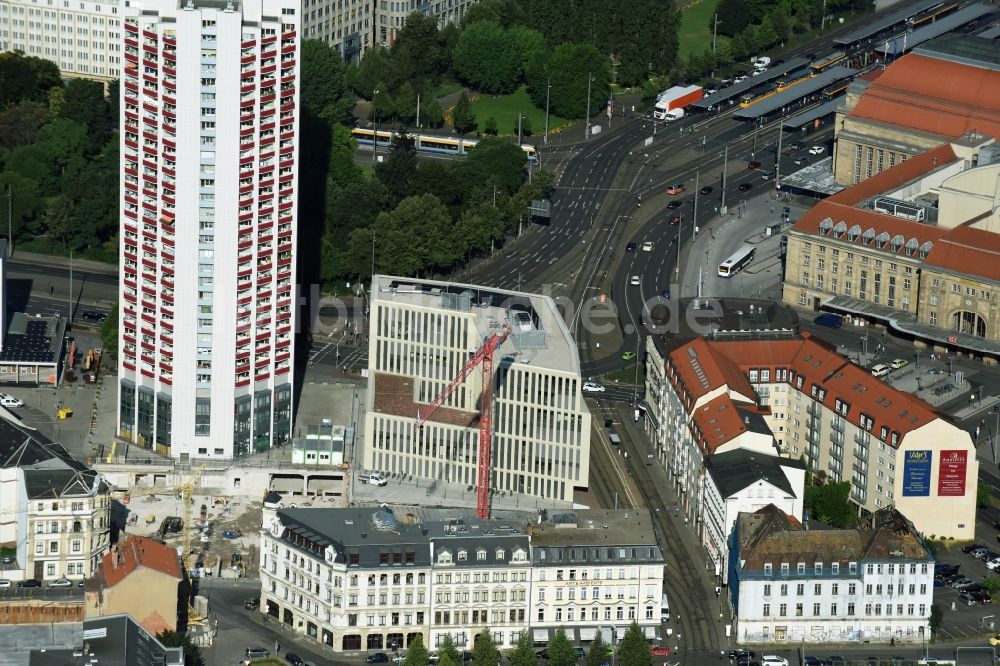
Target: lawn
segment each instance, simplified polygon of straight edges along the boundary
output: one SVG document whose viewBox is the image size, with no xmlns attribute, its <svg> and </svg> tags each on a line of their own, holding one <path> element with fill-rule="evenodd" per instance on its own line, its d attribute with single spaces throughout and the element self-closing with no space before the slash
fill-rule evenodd
<svg viewBox="0 0 1000 666">
<path fill-rule="evenodd" d="M 719 0 L 695 0 L 682 10 L 681 23 L 678 36 L 679 42 L 679 57 L 686 58 L 693 52 L 703 52 L 707 47 L 711 48 L 712 38 L 712 22 Z"/>
<path fill-rule="evenodd" d="M 473 99 L 472 107 L 476 117 L 480 132 L 484 129 L 486 121 L 491 116 L 496 119 L 499 133 L 513 135 L 517 133 L 517 121 L 519 112 L 529 119 L 532 133 L 536 135 L 543 134 L 545 126 L 545 110 L 535 107 L 526 90 L 523 86 L 511 94 L 495 97 L 478 92 Z M 555 128 L 570 124 L 568 120 L 549 114 L 549 131 L 552 132 Z"/>
<path fill-rule="evenodd" d="M 628 365 L 620 370 L 604 375 L 603 379 L 605 384 L 612 384 L 616 383 L 632 385 L 636 382 L 636 363 L 631 361 Z M 638 386 L 644 385 L 644 363 L 640 362 L 638 372 Z"/>
</svg>

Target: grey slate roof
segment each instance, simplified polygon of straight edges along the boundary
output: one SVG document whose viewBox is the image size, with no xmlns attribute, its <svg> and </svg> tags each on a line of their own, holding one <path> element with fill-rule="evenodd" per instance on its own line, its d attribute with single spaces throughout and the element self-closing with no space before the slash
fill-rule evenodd
<svg viewBox="0 0 1000 666">
<path fill-rule="evenodd" d="M 764 480 L 784 492 L 794 497 L 796 494 L 781 467 L 804 469 L 803 463 L 797 460 L 768 455 L 759 452 L 738 449 L 728 452 L 708 456 L 705 461 L 706 469 L 723 498 L 730 497 L 759 481 Z"/>
</svg>

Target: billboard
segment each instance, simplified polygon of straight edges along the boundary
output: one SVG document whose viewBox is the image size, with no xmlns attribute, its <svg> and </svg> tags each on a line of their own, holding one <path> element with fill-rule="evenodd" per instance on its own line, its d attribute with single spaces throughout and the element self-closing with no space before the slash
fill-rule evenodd
<svg viewBox="0 0 1000 666">
<path fill-rule="evenodd" d="M 908 497 L 929 496 L 931 487 L 932 450 L 912 450 L 905 452 L 902 485 L 902 495 Z"/>
<path fill-rule="evenodd" d="M 966 473 L 968 452 L 963 450 L 942 450 L 940 453 L 938 481 L 938 496 L 964 496 L 966 489 Z"/>
</svg>

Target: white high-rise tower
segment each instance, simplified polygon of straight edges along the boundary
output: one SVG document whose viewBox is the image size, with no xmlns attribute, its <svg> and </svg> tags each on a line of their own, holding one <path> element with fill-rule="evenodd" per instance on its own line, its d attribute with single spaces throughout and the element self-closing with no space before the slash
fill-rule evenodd
<svg viewBox="0 0 1000 666">
<path fill-rule="evenodd" d="M 172 457 L 232 458 L 288 441 L 291 433 L 296 274 L 293 251 L 297 222 L 298 100 L 300 3 L 296 0 L 139 0 L 122 7 L 121 151 L 120 358 L 118 430 L 122 437 Z"/>
</svg>

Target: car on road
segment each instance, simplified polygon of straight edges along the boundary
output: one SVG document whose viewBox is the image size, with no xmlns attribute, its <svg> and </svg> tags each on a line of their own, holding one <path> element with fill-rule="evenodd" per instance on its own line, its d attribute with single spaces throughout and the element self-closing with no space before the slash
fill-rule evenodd
<svg viewBox="0 0 1000 666">
<path fill-rule="evenodd" d="M 671 296 L 671 290 L 668 286 L 668 288 L 666 288 L 661 291 L 661 295 L 664 299 L 669 300 L 670 300 Z"/>
<path fill-rule="evenodd" d="M 406 659 L 406 653 L 401 652 L 397 654 L 392 657 L 392 663 L 403 663 Z"/>
<path fill-rule="evenodd" d="M 293 666 L 303 666 L 304 662 L 296 653 L 288 652 L 285 656 L 285 661 Z"/>
<path fill-rule="evenodd" d="M 680 222 L 680 217 L 678 216 L 671 216 L 668 221 L 668 225 L 674 226 L 678 225 Z"/>
<path fill-rule="evenodd" d="M 256 659 L 265 658 L 269 657 L 269 651 L 264 648 L 252 646 L 246 648 L 245 653 L 246 656 L 251 659 Z"/>
<path fill-rule="evenodd" d="M 592 382 L 584 382 L 581 389 L 585 392 L 593 392 L 593 393 L 606 391 L 606 387 L 600 384 Z"/>
<path fill-rule="evenodd" d="M 826 666 L 827 662 L 820 658 L 813 656 L 804 656 L 802 662 L 803 666 Z"/>
<path fill-rule="evenodd" d="M 23 407 L 25 402 L 12 396 L 8 394 L 0 394 L 0 405 L 7 407 Z"/>
<path fill-rule="evenodd" d="M 631 360 L 635 358 L 636 358 L 636 352 L 632 351 L 627 351 L 622 354 L 621 358 L 624 360 Z"/>
<path fill-rule="evenodd" d="M 759 169 L 761 166 L 761 161 L 752 160 L 748 162 L 747 167 L 750 170 Z"/>
<path fill-rule="evenodd" d="M 85 310 L 80 315 L 82 319 L 99 323 L 107 319 L 108 315 L 107 313 L 93 310 Z"/>
<path fill-rule="evenodd" d="M 367 656 L 365 660 L 367 664 L 380 663 L 389 663 L 389 656 L 382 652 L 376 652 Z"/>
<path fill-rule="evenodd" d="M 800 165 L 805 164 L 808 160 L 808 156 L 804 155 L 797 155 L 793 160 L 794 165 Z"/>
<path fill-rule="evenodd" d="M 808 152 L 811 155 L 822 155 L 825 151 L 825 147 L 817 145 L 813 145 Z"/>
<path fill-rule="evenodd" d="M 681 194 L 686 191 L 686 187 L 684 183 L 676 183 L 669 185 L 666 191 L 667 194 L 676 196 Z"/>
<path fill-rule="evenodd" d="M 258 597 L 249 598 L 244 601 L 244 608 L 248 610 L 257 610 L 260 605 L 260 600 Z"/>
<path fill-rule="evenodd" d="M 707 195 L 711 193 L 712 193 L 714 188 L 711 186 L 705 186 L 700 189 L 700 193 L 703 195 Z"/>
<path fill-rule="evenodd" d="M 756 656 L 755 652 L 748 649 L 738 648 L 733 650 L 729 651 L 728 658 L 735 660 L 743 658 L 752 658 Z"/>
<path fill-rule="evenodd" d="M 891 369 L 900 369 L 908 365 L 908 360 L 904 359 L 894 359 L 890 364 Z"/>
<path fill-rule="evenodd" d="M 762 666 L 789 666 L 789 663 L 787 659 L 780 656 L 774 655 L 764 655 L 761 660 Z"/>
<path fill-rule="evenodd" d="M 1000 646 L 1000 634 L 994 636 L 989 639 L 989 644 L 992 646 Z"/>
<path fill-rule="evenodd" d="M 668 656 L 672 654 L 672 650 L 666 645 L 661 644 L 653 647 L 651 651 L 652 656 Z"/>
<path fill-rule="evenodd" d="M 63 577 L 50 582 L 47 586 L 51 588 L 62 587 L 73 587 L 73 582 L 67 578 Z"/>
<path fill-rule="evenodd" d="M 632 275 L 630 278 L 630 285 L 635 286 L 637 286 L 641 284 L 641 279 L 639 275 Z"/>
<path fill-rule="evenodd" d="M 652 251 L 654 247 L 654 243 L 651 241 L 647 241 L 643 243 L 642 250 L 648 252 Z"/>
<path fill-rule="evenodd" d="M 667 206 L 668 209 L 675 209 L 680 207 L 683 205 L 683 201 L 674 199 L 670 201 Z"/>
<path fill-rule="evenodd" d="M 637 248 L 637 244 L 634 242 L 629 242 L 626 246 L 626 252 L 635 252 Z"/>
<path fill-rule="evenodd" d="M 802 147 L 800 143 L 796 141 L 790 143 L 788 147 L 789 147 L 790 150 L 798 150 Z"/>
<path fill-rule="evenodd" d="M 34 579 L 27 579 L 18 582 L 16 587 L 23 588 L 41 588 L 42 584 L 40 580 Z"/>
<path fill-rule="evenodd" d="M 738 188 L 740 192 L 744 192 L 748 191 L 753 188 L 752 187 L 752 183 L 748 182 L 745 182 L 740 184 Z"/>
</svg>

